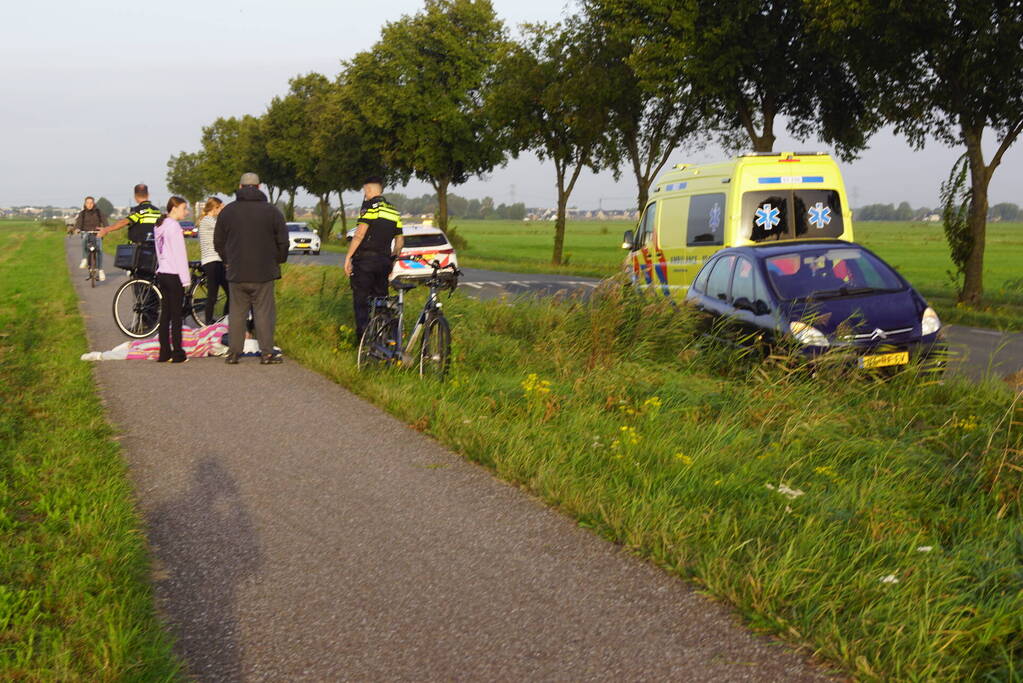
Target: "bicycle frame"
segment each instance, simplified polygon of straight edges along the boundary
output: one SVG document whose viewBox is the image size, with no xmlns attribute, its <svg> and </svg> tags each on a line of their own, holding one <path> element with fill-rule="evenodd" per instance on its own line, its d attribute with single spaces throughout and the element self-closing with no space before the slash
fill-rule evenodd
<svg viewBox="0 0 1023 683">
<path fill-rule="evenodd" d="M 406 343 L 403 343 L 404 323 L 404 290 L 399 290 L 398 299 L 398 337 L 396 341 L 396 348 L 401 355 L 402 361 L 407 363 L 411 360 L 410 351 L 419 340 L 421 335 L 425 329 L 428 313 L 442 308 L 442 304 L 439 300 L 439 286 L 431 283 L 428 297 L 410 334 Z"/>
<path fill-rule="evenodd" d="M 371 300 L 372 316 L 377 316 L 379 308 L 390 308 L 391 301 L 396 302 L 394 307 L 396 322 L 395 338 L 389 341 L 387 349 L 379 349 L 390 362 L 400 361 L 406 364 L 411 362 L 411 351 L 424 333 L 431 313 L 443 308 L 439 298 L 440 291 L 446 286 L 438 280 L 437 273 L 442 269 L 438 266 L 433 264 L 435 268 L 433 276 L 427 281 L 429 292 L 427 299 L 407 340 L 404 336 L 404 324 L 405 292 L 413 287 L 398 285 L 394 285 L 398 292 L 396 297 L 378 297 Z M 461 272 L 455 270 L 456 276 Z"/>
</svg>

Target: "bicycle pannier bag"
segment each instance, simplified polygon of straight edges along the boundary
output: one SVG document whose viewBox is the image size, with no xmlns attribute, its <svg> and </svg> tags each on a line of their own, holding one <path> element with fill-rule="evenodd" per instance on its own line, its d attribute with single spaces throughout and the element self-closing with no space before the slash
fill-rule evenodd
<svg viewBox="0 0 1023 683">
<path fill-rule="evenodd" d="M 146 273 L 155 273 L 158 267 L 156 254 L 155 243 L 151 242 L 144 242 L 137 245 L 135 251 L 134 266 L 134 270 Z"/>
<path fill-rule="evenodd" d="M 135 253 L 135 246 L 131 244 L 121 244 L 116 246 L 115 263 L 115 267 L 124 270 L 129 270 L 133 268 Z"/>
</svg>

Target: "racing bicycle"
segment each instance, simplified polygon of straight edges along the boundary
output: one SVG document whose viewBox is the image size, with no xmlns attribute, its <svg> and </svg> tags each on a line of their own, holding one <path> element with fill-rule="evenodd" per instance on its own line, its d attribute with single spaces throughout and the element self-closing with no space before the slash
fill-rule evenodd
<svg viewBox="0 0 1023 683">
<path fill-rule="evenodd" d="M 97 232 L 89 230 L 85 236 L 86 242 L 88 275 L 87 278 L 90 282 L 90 287 L 95 287 L 99 279 L 99 270 L 97 266 L 98 260 L 98 247 Z"/>
<path fill-rule="evenodd" d="M 118 288 L 113 298 L 113 316 L 118 327 L 125 335 L 135 338 L 145 338 L 154 335 L 158 326 L 163 297 L 155 279 L 155 273 L 139 270 L 129 271 L 129 279 Z M 208 291 L 206 278 L 202 270 L 200 261 L 189 261 L 192 282 L 184 294 L 183 317 L 190 317 L 197 328 L 205 325 L 205 314 L 208 303 Z M 225 288 L 221 287 L 216 300 L 213 304 L 213 321 L 222 320 L 226 315 L 227 296 Z"/>
<path fill-rule="evenodd" d="M 433 271 L 430 277 L 422 280 L 397 278 L 390 285 L 399 293 L 395 296 L 375 297 L 371 300 L 371 317 L 360 341 L 357 357 L 357 366 L 360 370 L 373 365 L 393 364 L 406 366 L 417 364 L 420 376 L 443 379 L 450 365 L 451 334 L 449 325 L 443 314 L 439 295 L 444 289 L 455 290 L 461 272 L 455 265 L 441 266 L 437 260 L 427 263 L 423 258 L 415 258 L 431 267 Z M 428 298 L 406 343 L 404 340 L 404 296 L 406 292 L 421 285 L 429 288 Z"/>
</svg>

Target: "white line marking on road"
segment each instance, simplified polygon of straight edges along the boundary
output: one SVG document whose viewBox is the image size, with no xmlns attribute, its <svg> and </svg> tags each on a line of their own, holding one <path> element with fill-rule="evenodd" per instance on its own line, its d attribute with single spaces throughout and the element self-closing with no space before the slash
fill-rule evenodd
<svg viewBox="0 0 1023 683">
<path fill-rule="evenodd" d="M 464 282 L 460 284 L 463 284 L 472 287 L 476 289 L 480 289 L 483 285 L 479 283 L 469 282 Z"/>
</svg>

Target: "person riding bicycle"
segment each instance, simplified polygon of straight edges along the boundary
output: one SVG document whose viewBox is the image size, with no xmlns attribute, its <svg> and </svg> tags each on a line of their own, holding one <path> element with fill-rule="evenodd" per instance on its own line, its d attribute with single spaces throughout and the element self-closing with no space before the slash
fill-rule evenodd
<svg viewBox="0 0 1023 683">
<path fill-rule="evenodd" d="M 356 329 L 356 339 L 360 339 L 370 318 L 370 302 L 372 298 L 387 296 L 389 279 L 394 260 L 403 248 L 404 242 L 400 212 L 382 196 L 383 180 L 377 176 L 371 176 L 365 180 L 363 187 L 364 199 L 356 230 L 345 258 L 344 271 L 349 278 L 352 290 Z"/>
<path fill-rule="evenodd" d="M 96 244 L 96 265 L 99 280 L 104 281 L 102 241 L 99 235 L 99 230 L 107 225 L 106 219 L 95 205 L 95 200 L 91 195 L 84 199 L 83 209 L 78 214 L 74 223 L 74 230 L 82 234 L 82 258 L 79 268 L 84 270 L 88 265 L 88 239 L 86 233 L 97 233 Z"/>
<path fill-rule="evenodd" d="M 99 237 L 128 226 L 128 240 L 136 245 L 153 241 L 155 225 L 161 214 L 160 210 L 153 205 L 149 199 L 149 190 L 147 185 L 139 183 L 133 189 L 134 197 L 137 205 L 131 208 L 128 216 L 107 227 L 100 230 Z"/>
</svg>

